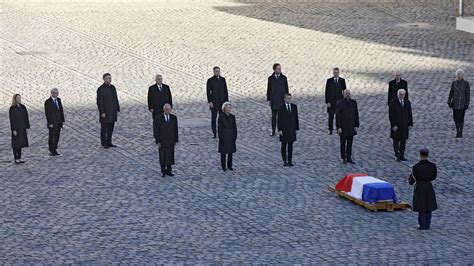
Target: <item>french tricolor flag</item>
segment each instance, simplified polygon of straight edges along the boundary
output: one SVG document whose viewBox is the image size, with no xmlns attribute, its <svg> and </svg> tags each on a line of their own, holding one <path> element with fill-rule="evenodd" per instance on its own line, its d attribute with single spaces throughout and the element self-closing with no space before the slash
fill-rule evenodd
<svg viewBox="0 0 474 266">
<path fill-rule="evenodd" d="M 392 200 L 395 204 L 398 202 L 394 189 L 393 185 L 385 181 L 375 178 L 364 173 L 350 173 L 341 179 L 336 185 L 335 189 L 341 191 L 345 192 L 350 195 L 365 202 L 372 203 L 376 203 L 380 201 Z"/>
</svg>

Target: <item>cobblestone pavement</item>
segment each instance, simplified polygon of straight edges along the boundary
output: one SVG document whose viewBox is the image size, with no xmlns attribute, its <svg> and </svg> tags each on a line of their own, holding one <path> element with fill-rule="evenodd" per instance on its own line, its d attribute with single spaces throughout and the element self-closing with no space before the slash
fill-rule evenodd
<svg viewBox="0 0 474 266">
<path fill-rule="evenodd" d="M 164 1 L 141 3 L 87 1 L 81 4 L 56 1 L 17 2 L 4 0 L 0 7 L 1 98 L 0 141 L 0 263 L 146 263 L 347 263 L 473 263 L 474 256 L 473 143 L 474 116 L 468 110 L 464 139 L 455 140 L 450 110 L 446 103 L 450 83 L 457 68 L 465 68 L 466 79 L 474 83 L 474 35 L 455 31 L 449 8 L 437 1 L 425 6 L 415 1 L 396 2 L 320 1 Z M 371 213 L 328 192 L 327 188 L 348 172 L 365 172 L 394 183 L 399 199 L 411 201 L 412 189 L 406 182 L 412 164 L 417 161 L 417 149 L 427 145 L 440 170 L 435 184 L 440 209 L 434 213 L 431 232 L 421 232 L 416 229 L 417 214 L 410 211 Z M 334 66 L 339 66 L 360 107 L 361 127 L 354 144 L 356 166 L 341 165 L 338 156 L 338 138 L 325 133 L 326 115 L 323 100 L 324 84 Z M 270 111 L 265 99 L 266 79 L 274 62 L 281 63 L 300 111 L 301 127 L 295 149 L 295 168 L 282 167 L 278 140 L 269 136 Z M 171 86 L 180 123 L 180 142 L 177 147 L 176 177 L 161 178 L 156 148 L 152 138 L 151 117 L 146 106 L 146 92 L 156 73 L 163 73 L 165 82 Z M 219 168 L 217 142 L 210 137 L 210 115 L 205 102 L 205 83 L 215 65 L 219 65 L 227 79 L 239 129 L 238 150 L 234 158 L 236 171 L 223 173 Z M 409 83 L 415 123 L 407 148 L 408 163 L 396 163 L 392 155 L 386 101 L 387 83 L 398 68 Z M 106 150 L 100 149 L 98 116 L 95 104 L 95 93 L 104 72 L 112 73 L 122 107 L 114 136 L 118 148 Z M 31 147 L 24 150 L 26 164 L 18 166 L 12 163 L 7 109 L 15 92 L 20 92 L 30 113 L 31 129 L 29 133 Z M 61 157 L 48 157 L 47 132 L 42 107 L 51 87 L 59 87 L 66 114 L 66 123 L 60 144 Z"/>
</svg>

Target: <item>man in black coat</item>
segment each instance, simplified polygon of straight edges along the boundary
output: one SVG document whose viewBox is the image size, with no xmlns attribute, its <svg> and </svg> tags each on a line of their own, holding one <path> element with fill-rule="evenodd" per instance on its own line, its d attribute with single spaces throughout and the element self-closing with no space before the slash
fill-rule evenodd
<svg viewBox="0 0 474 266">
<path fill-rule="evenodd" d="M 120 112 L 120 108 L 116 90 L 115 86 L 111 84 L 111 74 L 105 73 L 103 76 L 104 83 L 98 88 L 97 93 L 97 105 L 99 110 L 101 127 L 101 144 L 103 148 L 116 147 L 112 142 L 112 136 L 115 122 L 117 121 L 118 112 Z"/>
<path fill-rule="evenodd" d="M 412 171 L 408 179 L 410 185 L 415 185 L 412 210 L 419 213 L 418 224 L 418 228 L 421 230 L 429 230 L 431 221 L 431 212 L 437 209 L 437 203 L 434 189 L 431 182 L 436 179 L 437 173 L 437 165 L 427 160 L 429 152 L 426 148 L 420 149 L 420 156 L 421 160 L 413 166 Z"/>
<path fill-rule="evenodd" d="M 60 155 L 57 151 L 58 144 L 61 130 L 64 122 L 65 122 L 63 108 L 62 103 L 60 98 L 58 97 L 59 93 L 57 88 L 53 88 L 51 91 L 51 97 L 46 100 L 44 104 L 47 123 L 47 127 L 49 130 L 49 137 L 48 142 L 50 154 L 51 156 L 55 156 Z"/>
<path fill-rule="evenodd" d="M 293 149 L 293 142 L 296 141 L 297 133 L 299 129 L 298 110 L 296 104 L 291 103 L 292 99 L 292 95 L 290 93 L 286 93 L 284 97 L 284 103 L 278 111 L 278 130 L 280 138 L 281 144 L 281 152 L 282 158 L 284 162 L 284 166 L 294 166 L 292 159 Z"/>
<path fill-rule="evenodd" d="M 271 123 L 272 129 L 272 136 L 275 136 L 275 131 L 277 120 L 277 115 L 282 105 L 283 107 L 285 94 L 289 92 L 288 82 L 286 76 L 282 74 L 281 68 L 280 64 L 277 63 L 273 65 L 273 69 L 274 73 L 268 77 L 267 88 L 267 102 L 269 100 L 272 113 Z"/>
<path fill-rule="evenodd" d="M 228 95 L 228 91 L 226 82 L 225 78 L 220 76 L 220 68 L 216 66 L 213 69 L 214 75 L 210 78 L 207 81 L 206 89 L 208 105 L 211 111 L 211 128 L 213 133 L 213 137 L 216 138 L 217 136 L 216 121 L 218 112 L 220 115 L 222 112 L 221 107 L 223 103 L 229 101 Z"/>
<path fill-rule="evenodd" d="M 346 86 L 345 79 L 339 76 L 339 68 L 333 68 L 333 77 L 328 79 L 327 80 L 325 90 L 325 100 L 327 108 L 328 118 L 328 131 L 331 136 L 333 129 L 333 123 L 334 117 L 336 110 L 336 105 L 339 100 L 343 99 L 343 93 L 345 89 L 346 91 Z"/>
<path fill-rule="evenodd" d="M 390 136 L 393 140 L 393 147 L 395 155 L 397 161 L 405 161 L 408 160 L 404 157 L 406 142 L 409 136 L 409 132 L 413 126 L 413 121 L 411 105 L 410 101 L 405 99 L 405 91 L 401 88 L 397 93 L 397 99 L 392 100 L 389 106 L 389 117 L 391 128 Z"/>
<path fill-rule="evenodd" d="M 175 176 L 172 172 L 172 167 L 175 163 L 174 152 L 175 145 L 178 141 L 178 123 L 176 115 L 171 114 L 172 108 L 170 104 L 165 104 L 163 108 L 164 112 L 156 117 L 155 129 L 155 138 L 159 148 L 159 157 L 162 175 L 162 177 L 169 176 Z"/>
<path fill-rule="evenodd" d="M 163 113 L 163 106 L 167 103 L 173 106 L 172 99 L 172 95 L 170 89 L 168 85 L 162 83 L 162 75 L 156 75 L 155 80 L 157 83 L 149 87 L 147 101 L 148 99 L 148 109 L 152 114 L 153 124 L 153 128 L 155 131 L 155 118 Z"/>
<path fill-rule="evenodd" d="M 337 131 L 340 136 L 340 151 L 342 160 L 344 164 L 348 163 L 355 164 L 355 163 L 352 159 L 352 148 L 353 138 L 357 133 L 359 125 L 359 117 L 357 103 L 355 100 L 351 99 L 351 93 L 349 89 L 345 89 L 343 93 L 344 93 L 344 99 L 339 100 L 336 105 L 336 123 Z"/>
<path fill-rule="evenodd" d="M 398 90 L 403 89 L 405 90 L 406 94 L 405 98 L 408 100 L 408 90 L 407 81 L 401 79 L 401 74 L 398 70 L 396 73 L 395 71 L 395 79 L 389 82 L 388 93 L 388 105 L 390 105 L 391 101 L 395 99 L 397 99 L 397 94 Z"/>
</svg>

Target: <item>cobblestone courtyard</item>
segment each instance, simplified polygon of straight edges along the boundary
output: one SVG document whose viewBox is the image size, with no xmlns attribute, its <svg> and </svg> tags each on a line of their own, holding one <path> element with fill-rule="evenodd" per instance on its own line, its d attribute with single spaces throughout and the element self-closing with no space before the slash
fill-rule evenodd
<svg viewBox="0 0 474 266">
<path fill-rule="evenodd" d="M 474 35 L 456 31 L 448 9 L 437 0 L 427 7 L 417 1 L 368 3 L 353 1 L 210 1 L 163 1 L 138 3 L 89 1 L 83 3 L 52 1 L 15 2 L 6 0 L 0 3 L 0 96 L 0 263 L 186 263 L 253 263 L 257 264 L 340 263 L 459 263 L 474 263 L 474 202 L 472 194 L 474 190 L 474 115 L 467 111 L 464 139 L 455 139 L 451 112 L 446 103 L 456 68 L 463 68 L 472 87 L 474 83 Z M 440 209 L 433 213 L 432 231 L 417 231 L 417 214 L 410 211 L 372 213 L 336 196 L 326 190 L 348 172 L 364 172 L 393 183 L 399 199 L 411 202 L 413 188 L 405 181 L 422 145 L 431 148 L 431 158 L 438 166 L 438 178 L 434 183 Z M 339 137 L 327 135 L 324 86 L 333 66 L 339 66 L 359 106 L 361 128 L 354 141 L 355 165 L 342 165 L 338 155 Z M 274 62 L 281 63 L 300 113 L 300 130 L 295 147 L 295 168 L 282 167 L 278 139 L 270 136 L 270 110 L 266 101 L 266 80 Z M 180 140 L 176 149 L 176 177 L 161 178 L 157 149 L 152 134 L 151 116 L 147 109 L 146 94 L 157 73 L 163 74 L 165 83 L 170 85 L 180 126 Z M 220 66 L 227 80 L 239 130 L 233 172 L 221 172 L 216 141 L 212 139 L 209 111 L 206 107 L 205 83 L 215 65 Z M 415 125 L 407 145 L 408 162 L 396 163 L 392 152 L 386 101 L 387 84 L 398 69 L 409 84 Z M 98 114 L 95 102 L 96 92 L 104 72 L 110 72 L 122 106 L 114 135 L 115 149 L 100 149 Z M 13 165 L 7 110 L 13 94 L 19 92 L 30 113 L 30 147 L 24 150 L 26 165 Z M 65 108 L 66 124 L 61 134 L 60 157 L 48 157 L 46 122 L 42 106 L 52 87 L 58 87 Z"/>
</svg>

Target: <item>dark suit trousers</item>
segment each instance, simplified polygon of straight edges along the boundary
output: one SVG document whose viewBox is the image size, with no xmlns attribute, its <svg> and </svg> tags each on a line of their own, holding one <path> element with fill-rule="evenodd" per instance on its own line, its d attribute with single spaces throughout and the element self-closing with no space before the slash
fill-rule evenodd
<svg viewBox="0 0 474 266">
<path fill-rule="evenodd" d="M 48 140 L 49 150 L 52 151 L 56 151 L 58 146 L 58 142 L 59 142 L 61 128 L 59 126 L 55 125 L 53 125 L 53 128 L 49 128 L 49 136 Z"/>
<path fill-rule="evenodd" d="M 111 123 L 101 123 L 101 146 L 113 144 L 112 143 L 112 136 L 115 122 Z"/>
<path fill-rule="evenodd" d="M 353 136 L 344 136 L 340 135 L 340 146 L 341 158 L 344 159 L 351 159 L 352 154 L 352 150 Z"/>
<path fill-rule="evenodd" d="M 293 146 L 293 142 L 281 142 L 281 152 L 282 158 L 284 162 L 291 162 L 292 160 Z"/>
<path fill-rule="evenodd" d="M 426 230 L 430 229 L 430 226 L 432 213 L 431 211 L 429 212 L 419 212 L 418 222 L 421 230 Z"/>
<path fill-rule="evenodd" d="M 406 143 L 406 139 L 393 139 L 393 147 L 395 154 L 396 157 L 404 157 Z"/>
<path fill-rule="evenodd" d="M 223 169 L 226 169 L 226 156 L 227 158 L 227 166 L 228 168 L 232 168 L 232 155 L 234 154 L 230 153 L 230 154 L 221 153 L 221 165 Z"/>
<path fill-rule="evenodd" d="M 332 112 L 328 111 L 328 130 L 333 131 L 333 124 L 334 120 L 335 112 Z"/>
<path fill-rule="evenodd" d="M 20 148 L 17 149 L 13 148 L 14 159 L 16 160 L 21 159 L 21 157 L 22 149 Z"/>
<path fill-rule="evenodd" d="M 277 118 L 278 110 L 274 110 L 272 109 L 271 125 L 272 127 L 272 133 L 274 133 L 276 128 Z"/>
<path fill-rule="evenodd" d="M 217 113 L 222 114 L 222 112 L 219 108 L 219 110 L 217 110 L 213 108 L 211 110 L 211 128 L 214 135 L 217 133 L 217 128 L 216 130 L 217 124 L 216 126 L 217 114 L 219 114 Z"/>
</svg>

